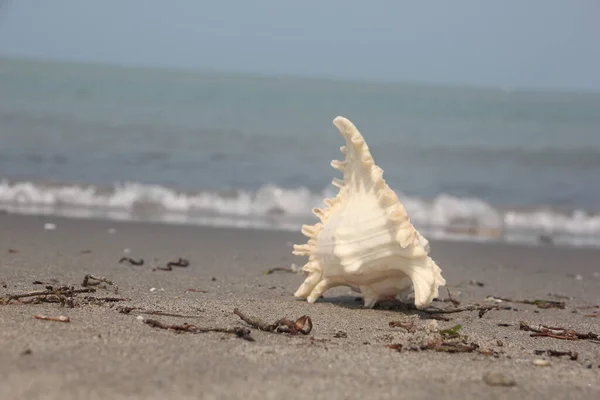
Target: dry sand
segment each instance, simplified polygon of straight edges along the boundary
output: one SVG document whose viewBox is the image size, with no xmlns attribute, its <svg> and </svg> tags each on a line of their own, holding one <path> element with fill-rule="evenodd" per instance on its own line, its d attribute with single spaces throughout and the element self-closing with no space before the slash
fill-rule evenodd
<svg viewBox="0 0 600 400">
<path fill-rule="evenodd" d="M 585 399 L 600 398 L 600 344 L 587 340 L 568 341 L 545 337 L 534 337 L 519 328 L 519 321 L 563 327 L 600 334 L 600 318 L 585 317 L 600 309 L 576 309 L 582 306 L 600 305 L 600 250 L 432 241 L 432 255 L 441 267 L 454 297 L 464 304 L 484 303 L 488 295 L 522 299 L 545 299 L 566 302 L 566 309 L 540 309 L 533 305 L 502 302 L 519 310 L 489 310 L 481 319 L 476 310 L 448 315 L 453 321 L 438 321 L 440 330 L 462 324 L 461 332 L 484 351 L 497 352 L 497 356 L 477 353 L 451 354 L 432 351 L 410 351 L 405 348 L 423 339 L 421 328 L 432 322 L 425 315 L 406 310 L 398 303 L 383 304 L 376 309 L 363 310 L 354 293 L 345 288 L 334 289 L 313 305 L 292 297 L 303 277 L 289 273 L 263 274 L 266 269 L 305 261 L 291 255 L 291 243 L 305 241 L 300 234 L 274 232 L 20 216 L 0 214 L 0 296 L 42 288 L 35 280 L 80 286 L 86 273 L 104 276 L 118 283 L 119 294 L 100 288 L 92 296 L 123 296 L 131 301 L 110 305 L 86 305 L 70 308 L 50 303 L 0 305 L 0 399 L 195 399 L 199 398 L 290 399 L 394 398 Z M 136 310 L 127 315 L 115 311 L 118 304 L 185 314 L 191 318 L 147 316 L 168 323 L 189 323 L 204 327 L 248 326 L 232 313 L 234 307 L 270 322 L 282 317 L 294 319 L 305 314 L 311 316 L 314 326 L 311 334 L 293 336 L 252 330 L 253 343 L 225 333 L 181 334 L 150 327 L 138 320 Z M 180 257 L 189 259 L 190 267 L 154 272 L 152 268 Z M 515 386 L 490 386 L 482 377 L 490 372 L 514 380 Z M 578 351 L 578 360 L 534 354 L 535 350 Z M 146 260 L 142 267 L 118 263 L 126 248 L 132 250 L 129 256 Z M 420 331 L 414 333 L 388 326 L 390 321 L 414 322 Z M 36 314 L 69 316 L 71 323 L 36 320 Z M 406 345 L 401 353 L 385 346 L 396 342 Z M 548 359 L 551 364 L 545 367 L 532 364 L 534 359 Z M 55 230 L 44 230 L 46 222 L 56 223 Z M 435 302 L 436 307 L 452 307 L 448 302 Z M 469 283 L 470 279 L 484 283 L 483 287 Z M 348 337 L 334 337 L 341 330 Z"/>
</svg>

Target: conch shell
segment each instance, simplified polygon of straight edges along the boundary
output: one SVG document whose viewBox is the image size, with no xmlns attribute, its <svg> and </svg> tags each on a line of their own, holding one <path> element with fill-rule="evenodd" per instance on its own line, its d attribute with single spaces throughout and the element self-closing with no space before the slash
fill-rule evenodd
<svg viewBox="0 0 600 400">
<path fill-rule="evenodd" d="M 344 161 L 332 160 L 331 165 L 343 173 L 343 180 L 334 178 L 332 184 L 340 189 L 334 198 L 324 200 L 326 208 L 311 210 L 321 220 L 316 225 L 302 225 L 302 233 L 309 238 L 308 244 L 294 245 L 293 254 L 310 258 L 301 270 L 309 274 L 295 293 L 295 297 L 306 298 L 309 303 L 313 303 L 330 288 L 338 286 L 348 286 L 362 293 L 365 308 L 371 308 L 380 300 L 407 294 L 414 290 L 414 303 L 417 308 L 427 307 L 438 294 L 438 288 L 446 284 L 439 267 L 428 255 L 430 248 L 428 241 L 414 228 L 403 205 L 385 182 L 382 169 L 376 165 L 364 139 L 352 122 L 342 116 L 332 120 L 347 144 L 340 149 L 346 156 Z"/>
</svg>

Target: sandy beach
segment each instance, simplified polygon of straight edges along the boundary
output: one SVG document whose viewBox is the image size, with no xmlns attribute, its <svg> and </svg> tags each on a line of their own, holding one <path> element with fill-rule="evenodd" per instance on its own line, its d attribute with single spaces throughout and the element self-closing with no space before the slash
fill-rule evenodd
<svg viewBox="0 0 600 400">
<path fill-rule="evenodd" d="M 304 243 L 304 236 L 294 233 L 106 221 L 77 220 L 0 214 L 0 297 L 64 285 L 80 289 L 86 274 L 104 277 L 119 286 L 104 283 L 92 287 L 97 291 L 73 295 L 74 307 L 47 302 L 24 304 L 16 299 L 0 307 L 0 399 L 161 399 L 234 398 L 257 399 L 308 398 L 317 399 L 369 398 L 587 399 L 600 398 L 600 342 L 588 338 L 565 340 L 555 337 L 570 333 L 553 330 L 550 336 L 534 337 L 520 326 L 520 321 L 538 329 L 542 325 L 600 334 L 600 250 L 432 241 L 432 256 L 443 270 L 452 298 L 461 304 L 438 300 L 431 306 L 445 310 L 472 305 L 477 310 L 443 314 L 416 312 L 399 303 L 384 303 L 373 309 L 362 309 L 362 303 L 350 289 L 337 287 L 313 305 L 292 296 L 304 277 L 288 272 L 265 273 L 269 268 L 303 264 L 304 259 L 291 255 L 292 243 Z M 313 328 L 307 335 L 265 332 L 251 327 L 232 312 L 236 307 L 246 314 L 271 323 L 281 318 L 293 320 L 308 314 Z M 252 341 L 224 332 L 192 333 L 160 329 L 142 322 L 147 317 L 168 324 L 191 324 L 207 328 L 249 328 Z M 463 349 L 476 344 L 474 351 L 453 353 L 422 348 L 442 331 L 459 325 Z M 180 258 L 189 260 L 189 266 L 165 270 L 155 269 Z M 70 323 L 40 320 L 34 315 L 68 316 Z M 86 300 L 86 296 L 128 299 L 116 302 Z M 142 266 L 119 261 L 123 256 L 145 260 Z M 185 317 L 142 314 L 146 310 L 185 315 Z M 523 304 L 522 300 L 545 300 L 557 303 Z M 501 302 L 485 301 L 488 296 L 506 299 Z M 480 306 L 500 306 L 482 313 Z M 137 308 L 127 313 L 119 312 L 119 307 Z M 431 320 L 433 314 L 450 320 Z M 572 353 L 558 357 L 551 351 Z M 440 299 L 449 298 L 444 287 Z"/>
</svg>

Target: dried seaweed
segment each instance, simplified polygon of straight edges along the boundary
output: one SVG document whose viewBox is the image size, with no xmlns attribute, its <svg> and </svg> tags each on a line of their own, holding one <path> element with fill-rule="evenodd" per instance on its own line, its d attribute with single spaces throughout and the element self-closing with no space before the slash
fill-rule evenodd
<svg viewBox="0 0 600 400">
<path fill-rule="evenodd" d="M 141 258 L 137 260 L 134 259 L 129 257 L 123 257 L 117 262 L 122 263 L 126 262 L 130 264 L 130 265 L 139 266 L 140 266 L 144 264 L 144 260 Z"/>
<path fill-rule="evenodd" d="M 288 319 L 282 318 L 271 324 L 266 323 L 258 318 L 248 316 L 243 313 L 236 307 L 233 312 L 245 322 L 255 328 L 265 332 L 284 333 L 288 333 L 292 335 L 295 335 L 299 333 L 306 335 L 310 333 L 312 329 L 312 321 L 310 317 L 306 315 L 302 316 L 295 321 L 292 321 Z"/>
<path fill-rule="evenodd" d="M 177 333 L 181 333 L 185 332 L 197 334 L 201 333 L 214 332 L 233 334 L 242 339 L 249 341 L 255 341 L 250 335 L 251 333 L 250 329 L 241 327 L 226 328 L 212 327 L 201 327 L 185 323 L 180 325 L 174 324 L 166 324 L 157 320 L 149 319 L 144 319 L 143 322 L 151 327 L 173 331 Z"/>
<path fill-rule="evenodd" d="M 190 265 L 189 260 L 180 257 L 175 261 L 171 261 L 167 263 L 165 267 L 157 267 L 152 270 L 157 270 L 170 271 L 175 267 L 187 267 Z"/>
</svg>

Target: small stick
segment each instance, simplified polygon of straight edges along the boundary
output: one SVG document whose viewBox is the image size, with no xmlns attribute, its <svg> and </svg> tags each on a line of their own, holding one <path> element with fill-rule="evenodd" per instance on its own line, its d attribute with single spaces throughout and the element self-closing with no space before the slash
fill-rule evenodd
<svg viewBox="0 0 600 400">
<path fill-rule="evenodd" d="M 581 333 L 571 329 L 566 328 L 554 327 L 550 327 L 543 325 L 539 325 L 539 327 L 533 327 L 522 321 L 520 323 L 520 330 L 534 332 L 529 336 L 534 337 L 547 337 L 564 340 L 577 340 L 581 339 L 586 340 L 597 340 L 600 338 L 597 334 L 591 332 L 587 333 Z"/>
<path fill-rule="evenodd" d="M 166 312 L 155 310 L 146 310 L 141 308 L 135 307 L 129 307 L 121 306 L 116 308 L 118 312 L 124 314 L 128 314 L 135 310 L 137 314 L 155 315 L 166 316 L 170 317 L 189 318 L 203 318 L 199 315 L 186 315 Z"/>
<path fill-rule="evenodd" d="M 290 267 L 273 267 L 275 268 L 271 268 L 265 271 L 264 274 L 267 275 L 271 274 L 275 272 L 279 272 L 296 273 L 296 271 Z"/>
<path fill-rule="evenodd" d="M 61 296 L 72 296 L 73 294 L 84 293 L 93 293 L 97 290 L 93 288 L 77 289 L 70 287 L 63 286 L 55 289 L 51 286 L 47 286 L 47 289 L 43 291 L 36 291 L 17 294 L 9 295 L 4 297 L 0 297 L 0 304 L 8 304 L 12 300 L 16 300 L 29 297 L 37 297 L 52 296 L 52 295 L 60 297 Z"/>
<path fill-rule="evenodd" d="M 452 302 L 454 304 L 452 305 L 458 306 L 462 303 L 461 302 L 455 299 L 453 299 L 452 295 L 449 288 L 446 288 L 448 295 L 448 301 Z"/>
<path fill-rule="evenodd" d="M 566 303 L 557 301 L 545 300 L 538 300 L 540 299 L 532 300 L 514 300 L 509 298 L 489 296 L 490 297 L 497 300 L 501 300 L 507 302 L 518 303 L 523 304 L 534 305 L 540 308 L 545 309 L 554 308 L 563 309 L 566 307 Z"/>
<path fill-rule="evenodd" d="M 187 332 L 197 334 L 201 333 L 214 332 L 233 334 L 242 339 L 249 341 L 255 341 L 250 335 L 250 329 L 240 327 L 226 328 L 218 328 L 214 327 L 208 328 L 192 325 L 185 323 L 181 325 L 172 324 L 172 325 L 163 323 L 157 320 L 150 319 L 146 319 L 142 322 L 152 327 L 168 330 L 172 330 L 176 332 Z"/>
<path fill-rule="evenodd" d="M 62 322 L 70 322 L 70 318 L 67 316 L 65 316 L 61 315 L 56 317 L 52 316 L 39 315 L 35 315 L 34 318 L 41 320 L 51 321 Z"/>
</svg>

